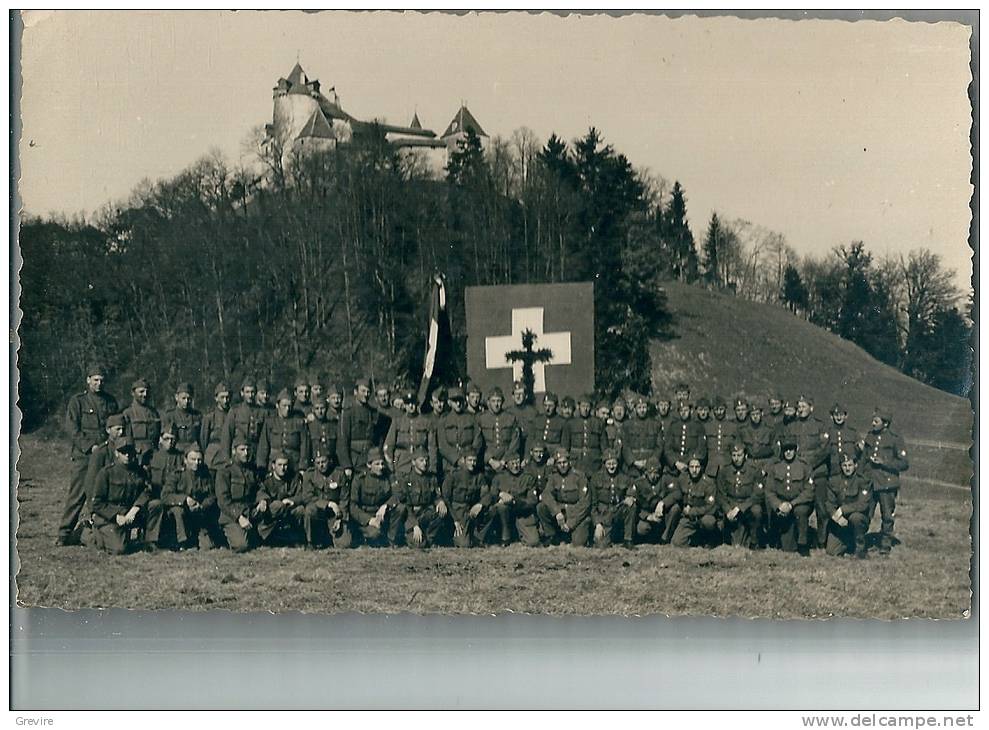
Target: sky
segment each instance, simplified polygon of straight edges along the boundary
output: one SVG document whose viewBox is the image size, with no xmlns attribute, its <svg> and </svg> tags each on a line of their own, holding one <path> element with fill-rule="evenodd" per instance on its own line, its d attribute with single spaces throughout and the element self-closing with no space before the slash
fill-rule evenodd
<svg viewBox="0 0 989 730">
<path fill-rule="evenodd" d="M 172 176 L 214 148 L 239 162 L 250 128 L 272 120 L 271 88 L 299 60 L 309 76 L 337 89 L 343 108 L 356 117 L 406 124 L 417 111 L 423 125 L 441 134 L 463 100 L 488 134 L 506 137 L 524 125 L 544 141 L 553 131 L 568 140 L 593 126 L 633 163 L 686 187 L 690 225 L 700 241 L 713 210 L 725 219 L 744 219 L 781 233 L 800 254 L 818 254 L 859 239 L 878 257 L 925 247 L 937 252 L 967 290 L 971 268 L 968 242 L 970 185 L 969 28 L 951 23 L 667 17 L 482 13 L 457 16 L 438 13 L 231 11 L 99 12 L 33 11 L 26 13 L 22 55 L 21 195 L 26 213 L 91 214 L 110 201 L 122 201 L 141 180 Z"/>
</svg>

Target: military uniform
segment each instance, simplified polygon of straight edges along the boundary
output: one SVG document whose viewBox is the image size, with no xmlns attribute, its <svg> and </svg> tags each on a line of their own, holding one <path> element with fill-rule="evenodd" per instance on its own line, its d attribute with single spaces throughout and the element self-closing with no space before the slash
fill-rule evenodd
<svg viewBox="0 0 989 730">
<path fill-rule="evenodd" d="M 300 484 L 293 477 L 281 478 L 271 472 L 260 484 L 258 500 L 268 500 L 268 508 L 262 515 L 258 525 L 258 534 L 264 543 L 277 533 L 291 542 L 295 542 L 304 528 L 305 506 L 298 498 L 298 488 Z"/>
<path fill-rule="evenodd" d="M 739 428 L 739 436 L 746 449 L 747 456 L 761 464 L 775 456 L 775 431 L 762 420 L 758 425 L 749 420 L 744 427 Z"/>
<path fill-rule="evenodd" d="M 522 472 L 531 476 L 536 484 L 536 488 L 541 495 L 545 487 L 548 475 L 556 470 L 545 461 L 541 462 L 535 462 L 530 458 L 522 462 Z"/>
<path fill-rule="evenodd" d="M 628 423 L 628 418 L 616 419 L 612 417 L 605 425 L 605 431 L 609 447 L 614 449 L 621 453 L 624 445 L 624 431 Z"/>
<path fill-rule="evenodd" d="M 303 470 L 311 464 L 312 453 L 309 428 L 303 415 L 291 410 L 285 418 L 276 413 L 272 418 L 265 421 L 258 444 L 256 462 L 259 469 L 266 470 L 272 452 L 282 452 L 288 456 L 293 471 Z"/>
<path fill-rule="evenodd" d="M 671 541 L 681 517 L 683 496 L 680 490 L 678 477 L 661 474 L 656 481 L 651 481 L 646 475 L 636 478 L 632 486 L 632 492 L 635 496 L 637 513 L 636 534 L 640 539 L 648 539 L 658 530 L 660 543 L 665 544 Z M 655 515 L 659 503 L 663 504 L 660 517 Z"/>
<path fill-rule="evenodd" d="M 184 469 L 184 453 L 172 448 L 166 450 L 162 449 L 155 451 L 147 468 L 147 472 L 150 479 L 151 493 L 153 498 L 159 498 L 168 480 L 169 476 Z"/>
<path fill-rule="evenodd" d="M 161 495 L 165 516 L 174 522 L 176 539 L 180 547 L 198 539 L 200 546 L 214 547 L 219 543 L 218 526 L 219 510 L 215 494 L 213 479 L 208 469 L 204 465 L 197 470 L 185 469 L 168 473 Z M 191 509 L 186 500 L 190 497 L 198 503 L 198 508 Z"/>
<path fill-rule="evenodd" d="M 842 516 L 849 523 L 843 527 L 831 519 L 826 545 L 826 552 L 830 555 L 838 556 L 847 552 L 862 556 L 866 553 L 865 539 L 869 524 L 869 513 L 873 498 L 873 485 L 870 479 L 857 472 L 847 477 L 840 470 L 838 475 L 831 478 L 828 482 L 828 498 L 827 507 L 832 517 L 840 507 Z"/>
<path fill-rule="evenodd" d="M 586 417 L 578 415 L 568 422 L 567 437 L 564 446 L 572 455 L 575 467 L 587 474 L 594 474 L 601 468 L 603 451 L 610 446 L 607 435 L 604 422 L 592 414 Z"/>
<path fill-rule="evenodd" d="M 527 453 L 529 446 L 527 442 L 528 434 L 528 428 L 531 421 L 538 413 L 535 407 L 529 403 L 518 404 L 513 402 L 505 408 L 505 412 L 514 415 L 518 424 L 520 431 L 520 450 L 523 454 Z"/>
<path fill-rule="evenodd" d="M 467 453 L 478 453 L 482 445 L 481 431 L 476 422 L 475 417 L 465 412 L 460 413 L 450 412 L 443 416 L 439 421 L 437 435 L 437 446 L 440 456 L 444 477 L 450 474 L 457 466 L 460 459 Z"/>
<path fill-rule="evenodd" d="M 229 460 L 234 441 L 239 438 L 244 439 L 252 448 L 256 452 L 266 417 L 265 411 L 260 407 L 252 403 L 241 402 L 228 411 L 221 434 L 220 452 L 222 453 L 224 460 Z"/>
<path fill-rule="evenodd" d="M 536 510 L 539 499 L 539 483 L 531 473 L 520 472 L 517 476 L 506 469 L 497 473 L 492 481 L 492 492 L 498 497 L 503 491 L 513 498 L 509 503 L 495 502 L 493 509 L 501 528 L 501 538 L 503 543 L 509 542 L 512 538 L 513 527 L 520 541 L 531 547 L 540 546 L 540 538 Z"/>
<path fill-rule="evenodd" d="M 436 510 L 440 490 L 435 475 L 428 473 L 420 473 L 414 469 L 396 478 L 395 487 L 399 495 L 401 506 L 401 513 L 396 515 L 396 520 L 401 517 L 404 521 L 405 541 L 408 546 L 425 548 L 435 543 L 438 535 L 444 525 L 444 520 L 439 517 Z M 421 529 L 423 540 L 417 547 L 413 541 L 414 530 L 417 526 Z"/>
<path fill-rule="evenodd" d="M 708 450 L 705 430 L 701 423 L 692 419 L 685 420 L 678 418 L 664 435 L 663 452 L 663 460 L 672 474 L 676 472 L 675 463 L 680 462 L 686 463 L 690 455 L 694 453 L 699 455 L 702 461 L 706 461 Z"/>
<path fill-rule="evenodd" d="M 785 551 L 792 552 L 808 546 L 809 538 L 809 517 L 814 505 L 814 481 L 810 467 L 800 459 L 795 459 L 791 462 L 782 459 L 768 467 L 765 485 L 766 505 L 769 515 L 771 528 L 779 540 L 781 548 Z M 780 514 L 779 508 L 785 501 L 793 507 L 787 515 Z"/>
<path fill-rule="evenodd" d="M 307 426 L 310 444 L 313 454 L 321 452 L 331 456 L 331 461 L 336 462 L 338 455 L 339 421 L 332 420 L 325 416 L 321 418 L 314 414 L 307 421 Z"/>
<path fill-rule="evenodd" d="M 140 543 L 140 528 L 160 519 L 160 506 L 155 515 L 149 514 L 150 493 L 148 481 L 140 467 L 116 463 L 101 470 L 95 481 L 92 503 L 97 543 L 102 549 L 113 554 L 122 554 Z M 134 507 L 139 508 L 136 519 L 129 525 L 117 525 L 116 516 L 125 515 Z"/>
<path fill-rule="evenodd" d="M 551 415 L 542 414 L 534 417 L 530 422 L 527 432 L 531 438 L 540 441 L 546 445 L 547 451 L 551 453 L 558 447 L 565 446 L 563 441 L 568 421 L 555 413 Z"/>
<path fill-rule="evenodd" d="M 558 538 L 563 531 L 555 517 L 561 513 L 568 528 L 572 546 L 587 546 L 590 536 L 590 521 L 591 495 L 587 477 L 582 473 L 572 469 L 565 475 L 561 475 L 555 468 L 546 478 L 546 485 L 541 495 L 537 513 L 543 534 L 548 538 Z"/>
<path fill-rule="evenodd" d="M 688 547 L 700 540 L 709 545 L 716 544 L 719 540 L 719 527 L 717 495 L 717 488 L 713 479 L 703 472 L 695 479 L 686 471 L 679 478 L 679 488 L 682 494 L 683 512 L 671 539 L 671 544 L 677 547 Z"/>
<path fill-rule="evenodd" d="M 379 417 L 377 411 L 368 404 L 356 402 L 344 410 L 340 422 L 340 431 L 338 443 L 338 462 L 342 467 L 353 469 L 366 464 L 366 458 L 370 449 L 378 444 L 374 444 L 374 438 L 376 426 Z"/>
<path fill-rule="evenodd" d="M 92 496 L 96 478 L 103 469 L 115 463 L 114 448 L 114 441 L 107 439 L 106 441 L 95 447 L 89 456 L 84 484 L 86 500 L 86 506 L 81 514 L 81 518 L 84 522 L 91 517 L 92 509 Z"/>
<path fill-rule="evenodd" d="M 445 477 L 442 487 L 442 497 L 448 508 L 451 519 L 463 526 L 463 535 L 454 535 L 454 545 L 458 547 L 469 547 L 473 544 L 485 544 L 493 524 L 494 516 L 492 508 L 497 499 L 483 471 L 470 472 L 465 469 L 458 469 Z M 482 509 L 474 518 L 468 513 L 477 504 L 481 504 Z"/>
<path fill-rule="evenodd" d="M 591 477 L 590 484 L 592 504 L 590 516 L 593 529 L 592 538 L 595 547 L 609 547 L 616 534 L 620 535 L 619 539 L 628 545 L 634 541 L 637 513 L 637 505 L 632 479 L 620 471 L 610 475 L 606 469 L 601 469 Z M 599 539 L 596 528 L 599 524 L 603 529 L 603 534 Z M 625 503 L 626 498 L 631 498 L 631 505 Z"/>
<path fill-rule="evenodd" d="M 255 546 L 258 541 L 256 510 L 260 501 L 259 491 L 260 481 L 253 464 L 233 462 L 221 466 L 216 473 L 215 482 L 215 490 L 218 507 L 220 511 L 219 522 L 230 548 L 236 552 L 243 552 Z M 239 523 L 240 516 L 246 517 L 251 523 L 251 527 L 245 530 Z"/>
<path fill-rule="evenodd" d="M 203 418 L 201 413 L 192 407 L 185 409 L 173 408 L 164 413 L 162 419 L 162 430 L 173 430 L 176 435 L 176 449 L 183 453 L 192 446 L 200 447 L 202 422 Z"/>
<path fill-rule="evenodd" d="M 335 548 L 347 548 L 351 546 L 353 538 L 350 528 L 350 500 L 351 478 L 347 477 L 343 468 L 337 467 L 328 474 L 323 474 L 314 467 L 303 472 L 298 476 L 299 484 L 296 489 L 296 497 L 299 504 L 304 506 L 303 525 L 308 545 L 315 546 L 323 543 L 327 535 Z M 331 527 L 339 519 L 339 527 L 335 533 Z"/>
<path fill-rule="evenodd" d="M 201 427 L 200 436 L 200 444 L 203 449 L 205 464 L 209 469 L 214 470 L 222 463 L 229 461 L 229 455 L 225 455 L 222 448 L 222 440 L 227 418 L 230 413 L 229 409 L 224 410 L 218 407 L 204 416 Z"/>
<path fill-rule="evenodd" d="M 135 400 L 122 413 L 125 420 L 125 435 L 133 440 L 139 464 L 144 466 L 149 463 L 152 453 L 157 446 L 162 430 L 161 418 L 156 409 L 139 403 Z"/>
<path fill-rule="evenodd" d="M 377 477 L 369 471 L 362 471 L 355 474 L 351 488 L 350 513 L 366 542 L 373 543 L 380 541 L 383 537 L 393 545 L 400 544 L 400 533 L 404 527 L 403 521 L 395 519 L 393 512 L 399 501 L 393 490 L 392 482 L 387 473 Z M 371 520 L 382 505 L 390 505 L 379 527 L 369 524 Z"/>
<path fill-rule="evenodd" d="M 852 428 L 846 424 L 839 426 L 832 423 L 827 429 L 827 440 L 829 444 L 828 467 L 828 473 L 833 476 L 839 474 L 842 457 L 847 454 L 857 461 L 861 455 L 859 444 L 862 438 L 856 429 Z"/>
<path fill-rule="evenodd" d="M 496 414 L 487 408 L 475 418 L 482 437 L 482 449 L 480 459 L 486 466 L 492 460 L 503 462 L 510 456 L 519 456 L 521 447 L 521 429 L 514 414 L 501 411 Z"/>
<path fill-rule="evenodd" d="M 415 449 L 423 449 L 428 456 L 430 465 L 435 466 L 438 462 L 437 436 L 428 418 L 421 415 L 411 415 L 405 413 L 393 419 L 384 446 L 384 453 L 396 475 L 402 475 L 412 473 L 412 455 Z"/>
<path fill-rule="evenodd" d="M 879 433 L 871 431 L 866 435 L 863 452 L 864 460 L 864 475 L 871 479 L 874 489 L 874 498 L 870 513 L 870 521 L 876 505 L 880 506 L 881 518 L 881 552 L 888 552 L 892 545 L 894 529 L 896 497 L 900 486 L 900 472 L 907 470 L 909 466 L 906 449 L 900 436 L 887 428 Z M 872 463 L 871 458 L 880 458 L 881 464 Z"/>
<path fill-rule="evenodd" d="M 623 463 L 632 469 L 635 461 L 647 461 L 651 458 L 660 458 L 663 450 L 662 431 L 658 422 L 652 418 L 635 415 L 626 422 L 621 451 Z"/>
<path fill-rule="evenodd" d="M 706 443 L 708 451 L 707 456 L 706 473 L 713 478 L 717 475 L 719 469 L 731 461 L 731 447 L 739 436 L 736 422 L 725 419 L 719 419 L 715 417 L 704 422 Z"/>
<path fill-rule="evenodd" d="M 740 468 L 730 459 L 719 471 L 715 481 L 718 489 L 718 502 L 721 514 L 725 515 L 725 524 L 731 544 L 754 547 L 757 543 L 764 516 L 763 508 L 765 499 L 764 490 L 765 474 L 761 468 L 747 459 Z M 736 507 L 739 511 L 734 520 L 729 520 L 727 516 Z"/>
</svg>

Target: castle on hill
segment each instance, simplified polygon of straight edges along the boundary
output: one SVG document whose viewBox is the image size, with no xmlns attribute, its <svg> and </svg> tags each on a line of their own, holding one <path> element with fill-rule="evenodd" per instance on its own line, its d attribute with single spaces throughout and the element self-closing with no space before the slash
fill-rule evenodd
<svg viewBox="0 0 989 730">
<path fill-rule="evenodd" d="M 430 129 L 423 127 L 416 112 L 408 126 L 396 126 L 377 119 L 366 121 L 358 120 L 343 109 L 335 87 L 323 91 L 318 79 L 310 79 L 297 61 L 289 76 L 279 79 L 273 90 L 273 116 L 271 124 L 266 125 L 267 139 L 280 142 L 284 154 L 307 149 L 323 150 L 346 144 L 363 136 L 382 135 L 387 142 L 403 152 L 421 157 L 435 170 L 442 170 L 451 152 L 457 149 L 457 143 L 471 131 L 481 140 L 482 147 L 487 145 L 488 136 L 466 106 L 462 104 L 440 137 Z"/>
</svg>

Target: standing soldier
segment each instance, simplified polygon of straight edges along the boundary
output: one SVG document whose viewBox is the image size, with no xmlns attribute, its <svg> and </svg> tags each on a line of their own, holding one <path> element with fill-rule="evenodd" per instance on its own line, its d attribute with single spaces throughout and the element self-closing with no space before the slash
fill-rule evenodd
<svg viewBox="0 0 989 730">
<path fill-rule="evenodd" d="M 231 550 L 240 553 L 256 547 L 260 541 L 257 531 L 258 518 L 267 511 L 267 502 L 259 491 L 259 478 L 252 459 L 251 445 L 245 438 L 238 436 L 233 441 L 231 462 L 220 466 L 215 478 L 215 490 L 219 514 L 219 522 Z"/>
<path fill-rule="evenodd" d="M 350 513 L 367 545 L 378 545 L 385 542 L 395 546 L 400 544 L 400 532 L 405 528 L 397 513 L 400 502 L 394 498 L 392 483 L 387 471 L 387 465 L 380 447 L 372 447 L 367 451 L 366 468 L 354 475 L 351 485 Z"/>
<path fill-rule="evenodd" d="M 479 386 L 471 380 L 466 387 L 466 412 L 476 417 L 480 416 L 485 410 L 483 400 L 483 394 Z"/>
<path fill-rule="evenodd" d="M 304 506 L 303 523 L 307 548 L 311 549 L 331 543 L 333 547 L 342 549 L 349 548 L 353 542 L 349 524 L 350 480 L 342 468 L 335 466 L 336 451 L 317 446 L 315 450 L 314 467 L 301 473 L 296 491 L 298 503 Z"/>
<path fill-rule="evenodd" d="M 175 394 L 175 407 L 163 413 L 162 426 L 163 431 L 172 430 L 176 438 L 176 448 L 183 453 L 190 447 L 194 445 L 199 446 L 203 415 L 193 407 L 194 390 L 191 384 L 184 381 L 177 386 Z"/>
<path fill-rule="evenodd" d="M 660 544 L 666 544 L 671 541 L 681 517 L 682 508 L 681 504 L 682 498 L 679 485 L 679 477 L 671 475 L 664 475 L 662 466 L 658 459 L 652 457 L 647 463 L 643 475 L 635 480 L 632 487 L 632 492 L 636 500 L 637 519 L 636 533 L 641 540 L 650 540 L 658 531 Z"/>
<path fill-rule="evenodd" d="M 828 495 L 827 482 L 830 453 L 829 433 L 824 424 L 813 415 L 813 401 L 807 396 L 800 396 L 797 401 L 796 416 L 786 428 L 786 433 L 797 441 L 799 458 L 810 467 L 815 483 L 816 547 L 824 548 L 826 543 L 827 527 L 830 513 L 827 508 Z"/>
<path fill-rule="evenodd" d="M 707 474 L 713 478 L 715 478 L 719 469 L 731 461 L 730 450 L 737 431 L 732 422 L 726 419 L 726 403 L 722 397 L 716 395 L 712 411 L 712 416 L 704 421 L 708 451 L 707 458 Z"/>
<path fill-rule="evenodd" d="M 309 430 L 303 415 L 297 411 L 292 410 L 292 395 L 284 389 L 277 395 L 276 412 L 272 418 L 266 420 L 260 436 L 256 459 L 257 467 L 263 470 L 267 468 L 274 452 L 280 452 L 288 457 L 293 471 L 307 468 L 311 459 L 311 448 Z"/>
<path fill-rule="evenodd" d="M 841 471 L 841 460 L 846 453 L 851 455 L 854 461 L 858 461 L 861 455 L 861 449 L 859 445 L 861 438 L 857 430 L 847 425 L 848 409 L 836 402 L 831 408 L 832 426 L 828 428 L 827 432 L 830 449 L 828 475 L 837 476 Z"/>
<path fill-rule="evenodd" d="M 739 430 L 742 441 L 745 445 L 748 456 L 759 465 L 763 465 L 775 455 L 775 431 L 763 421 L 763 407 L 755 402 L 750 409 L 748 422 Z"/>
<path fill-rule="evenodd" d="M 133 442 L 125 437 L 117 441 L 115 447 L 115 463 L 101 470 L 95 481 L 93 493 L 93 511 L 97 545 L 111 554 L 120 555 L 141 544 L 141 528 L 153 520 L 149 514 L 150 492 L 146 476 L 137 463 Z M 160 505 L 154 519 L 160 521 Z"/>
<path fill-rule="evenodd" d="M 762 469 L 747 459 L 746 448 L 743 442 L 739 440 L 732 444 L 730 462 L 718 472 L 716 480 L 720 512 L 724 515 L 726 530 L 731 544 L 753 548 L 758 545 L 763 518 L 764 490 L 765 475 Z"/>
<path fill-rule="evenodd" d="M 199 447 L 191 447 L 185 455 L 184 469 L 170 473 L 166 480 L 161 497 L 165 516 L 174 522 L 177 545 L 180 551 L 192 548 L 207 549 L 213 548 L 219 543 L 218 528 L 219 511 L 215 495 L 213 478 L 205 465 L 204 457 Z"/>
<path fill-rule="evenodd" d="M 332 454 L 334 463 L 337 457 L 339 429 L 339 421 L 328 419 L 328 404 L 321 394 L 312 398 L 311 404 L 312 409 L 307 421 L 311 447 L 314 453 L 318 450 Z"/>
<path fill-rule="evenodd" d="M 271 382 L 265 378 L 258 378 L 256 382 L 256 387 L 255 404 L 259 410 L 263 428 L 263 421 L 274 414 L 275 408 L 271 402 L 272 390 Z"/>
<path fill-rule="evenodd" d="M 159 437 L 158 449 L 154 453 L 146 470 L 149 476 L 152 498 L 157 499 L 162 493 L 165 485 L 171 475 L 183 469 L 185 461 L 185 455 L 175 447 L 177 439 L 173 425 L 165 428 Z M 202 449 L 197 443 L 188 448 L 195 449 L 202 455 Z"/>
<path fill-rule="evenodd" d="M 681 382 L 674 386 L 674 397 L 677 407 L 678 412 L 679 410 L 679 406 L 685 403 L 690 403 L 690 398 L 691 390 L 688 384 Z"/>
<path fill-rule="evenodd" d="M 557 449 L 554 455 L 554 470 L 549 474 L 537 508 L 537 513 L 543 535 L 555 543 L 563 536 L 570 536 L 571 546 L 587 546 L 590 535 L 590 523 L 591 493 L 586 476 L 580 472 L 571 470 L 568 452 L 561 447 Z"/>
<path fill-rule="evenodd" d="M 576 401 L 570 396 L 566 396 L 561 399 L 559 410 L 559 416 L 565 421 L 569 421 L 573 418 L 576 407 Z"/>
<path fill-rule="evenodd" d="M 421 447 L 416 447 L 411 454 L 411 469 L 396 480 L 396 488 L 399 492 L 404 516 L 405 541 L 407 545 L 418 548 L 426 548 L 434 544 L 439 533 L 443 526 L 443 520 L 437 513 L 437 506 L 439 499 L 439 488 L 434 474 L 429 471 L 430 459 L 429 451 Z"/>
<path fill-rule="evenodd" d="M 436 434 L 427 418 L 419 414 L 415 393 L 409 389 L 403 394 L 404 414 L 393 419 L 384 445 L 383 452 L 390 469 L 396 476 L 409 474 L 413 468 L 413 453 L 421 448 L 427 454 L 430 464 L 436 463 L 438 456 Z"/>
<path fill-rule="evenodd" d="M 663 454 L 663 460 L 673 474 L 682 474 L 687 471 L 689 454 L 694 453 L 700 454 L 703 459 L 707 459 L 707 443 L 703 424 L 691 418 L 692 412 L 692 407 L 688 400 L 678 403 L 678 419 L 664 435 Z"/>
<path fill-rule="evenodd" d="M 309 391 L 310 403 L 314 403 L 317 398 L 325 398 L 324 388 L 325 378 L 324 374 L 317 371 L 312 371 L 309 376 Z"/>
<path fill-rule="evenodd" d="M 444 479 L 463 464 L 464 457 L 469 453 L 476 455 L 482 446 L 481 432 L 474 417 L 466 412 L 464 394 L 460 388 L 454 387 L 449 390 L 449 401 L 452 411 L 440 419 L 437 435 L 437 443 Z"/>
<path fill-rule="evenodd" d="M 343 387 L 339 383 L 335 382 L 330 384 L 327 390 L 327 416 L 328 420 L 336 422 L 339 430 L 339 423 L 343 415 L 344 391 Z"/>
<path fill-rule="evenodd" d="M 262 542 L 267 542 L 276 534 L 290 542 L 297 542 L 302 531 L 306 507 L 298 500 L 297 491 L 300 484 L 295 477 L 292 460 L 289 454 L 279 451 L 271 452 L 268 474 L 261 484 L 259 491 L 262 499 L 267 501 L 267 510 L 263 511 L 258 527 L 258 533 Z"/>
<path fill-rule="evenodd" d="M 533 418 L 538 415 L 536 408 L 531 404 L 530 399 L 525 386 L 521 381 L 514 381 L 512 392 L 512 402 L 506 411 L 514 415 L 519 425 L 521 432 L 521 447 L 522 453 L 526 453 L 528 449 L 526 442 L 528 426 Z"/>
<path fill-rule="evenodd" d="M 783 411 L 784 401 L 781 395 L 778 391 L 772 391 L 768 397 L 768 403 L 769 409 L 765 416 L 765 423 L 769 428 L 774 429 L 782 423 L 783 419 Z"/>
<path fill-rule="evenodd" d="M 841 454 L 837 474 L 829 479 L 829 500 L 828 505 L 831 522 L 826 545 L 827 554 L 837 556 L 849 553 L 864 560 L 867 556 L 865 539 L 869 524 L 869 512 L 873 499 L 873 485 L 870 479 L 857 472 L 857 461 L 851 452 L 846 451 Z"/>
<path fill-rule="evenodd" d="M 291 406 L 292 410 L 300 414 L 304 417 L 308 417 L 311 411 L 311 407 L 309 381 L 308 377 L 303 375 L 298 375 L 295 379 L 293 385 L 293 398 Z"/>
<path fill-rule="evenodd" d="M 772 529 L 779 540 L 781 549 L 788 552 L 799 551 L 801 555 L 807 556 L 809 549 L 809 516 L 814 506 L 814 480 L 809 466 L 797 457 L 797 442 L 791 437 L 785 436 L 780 445 L 782 457 L 769 468 L 765 485 L 766 503 Z"/>
<path fill-rule="evenodd" d="M 679 488 L 683 496 L 683 506 L 682 515 L 672 537 L 671 544 L 677 547 L 688 547 L 700 544 L 711 548 L 720 541 L 717 496 L 717 489 L 713 479 L 704 473 L 703 462 L 701 454 L 690 454 L 687 472 L 679 477 Z"/>
<path fill-rule="evenodd" d="M 373 440 L 379 413 L 370 405 L 371 388 L 369 379 L 361 378 L 355 382 L 353 403 L 343 411 L 340 422 L 340 433 L 338 443 L 338 460 L 341 466 L 352 475 L 355 467 L 366 464 L 369 451 L 374 445 Z"/>
<path fill-rule="evenodd" d="M 656 417 L 661 426 L 661 429 L 664 433 L 674 421 L 674 414 L 672 411 L 672 402 L 668 395 L 663 395 L 656 401 L 657 410 Z"/>
<path fill-rule="evenodd" d="M 624 441 L 624 430 L 627 424 L 627 405 L 625 399 L 619 396 L 612 405 L 611 412 L 611 417 L 606 426 L 606 434 L 609 446 L 615 449 L 620 455 L 623 451 Z"/>
<path fill-rule="evenodd" d="M 125 420 L 125 432 L 134 442 L 139 465 L 146 466 L 157 443 L 161 432 L 161 419 L 156 409 L 149 405 L 149 384 L 146 379 L 140 378 L 132 383 L 131 389 L 133 401 L 122 413 Z"/>
<path fill-rule="evenodd" d="M 256 452 L 265 418 L 265 413 L 255 402 L 258 390 L 255 381 L 249 377 L 245 377 L 242 383 L 240 391 L 241 401 L 228 411 L 221 435 L 220 453 L 223 459 L 230 461 L 233 441 L 239 436 L 248 441 Z"/>
<path fill-rule="evenodd" d="M 506 460 L 512 456 L 520 456 L 521 440 L 521 430 L 515 415 L 503 411 L 504 396 L 500 388 L 496 386 L 491 391 L 488 397 L 488 407 L 476 417 L 482 440 L 482 463 L 493 472 L 500 472 L 505 466 Z"/>
<path fill-rule="evenodd" d="M 442 486 L 442 502 L 449 512 L 454 525 L 453 540 L 455 547 L 468 548 L 475 544 L 483 546 L 486 542 L 494 520 L 493 508 L 496 498 L 482 469 L 479 469 L 479 461 L 476 453 L 467 450 L 462 457 L 463 468 L 447 473 Z"/>
<path fill-rule="evenodd" d="M 591 520 L 593 526 L 593 546 L 602 548 L 610 547 L 617 532 L 621 534 L 619 538 L 627 549 L 633 549 L 637 514 L 637 501 L 631 478 L 619 470 L 619 458 L 617 453 L 609 449 L 604 452 L 604 468 L 593 475 L 590 481 L 592 499 Z"/>
<path fill-rule="evenodd" d="M 594 415 L 606 426 L 611 424 L 611 405 L 605 400 L 600 400 L 594 407 Z"/>
<path fill-rule="evenodd" d="M 56 545 L 61 546 L 78 543 L 79 520 L 87 498 L 85 486 L 89 455 L 105 438 L 108 417 L 119 411 L 116 399 L 104 391 L 105 369 L 99 365 L 91 365 L 87 370 L 87 390 L 72 396 L 68 401 L 65 420 L 66 430 L 71 440 L 71 466 L 69 488 L 65 499 L 63 512 L 59 525 Z"/>
<path fill-rule="evenodd" d="M 593 397 L 589 394 L 579 397 L 577 416 L 568 423 L 566 444 L 564 444 L 574 459 L 576 468 L 588 475 L 592 475 L 601 469 L 603 450 L 608 447 L 607 437 L 604 421 L 592 414 Z"/>
<path fill-rule="evenodd" d="M 733 422 L 735 429 L 735 433 L 740 436 L 741 430 L 745 427 L 748 422 L 749 410 L 749 405 L 743 396 L 736 396 L 733 405 L 733 409 L 735 418 Z"/>
<path fill-rule="evenodd" d="M 662 437 L 662 430 L 658 421 L 649 417 L 649 403 L 643 396 L 637 396 L 634 401 L 634 416 L 627 421 L 623 431 L 624 436 L 621 453 L 623 462 L 629 467 L 633 467 L 638 475 L 642 473 L 649 459 L 654 457 L 659 458 L 663 450 Z"/>
<path fill-rule="evenodd" d="M 394 419 L 395 419 L 405 411 L 396 411 L 393 407 L 391 400 L 391 391 L 387 384 L 381 383 L 375 387 L 375 398 L 373 406 L 377 413 L 377 417 L 372 438 L 373 443 L 378 446 L 383 445 Z"/>
<path fill-rule="evenodd" d="M 530 422 L 527 432 L 531 438 L 541 440 L 551 453 L 557 448 L 562 446 L 567 423 L 556 411 L 558 400 L 554 393 L 547 391 L 542 398 L 544 413 L 533 418 Z"/>
<path fill-rule="evenodd" d="M 215 388 L 215 408 L 203 417 L 200 435 L 200 444 L 204 451 L 205 464 L 211 471 L 215 471 L 219 464 L 228 460 L 223 451 L 222 438 L 230 408 L 231 395 L 229 386 L 224 382 L 219 382 Z"/>
<path fill-rule="evenodd" d="M 498 497 L 498 501 L 494 506 L 494 513 L 500 524 L 502 545 L 506 546 L 511 542 L 513 527 L 521 542 L 530 547 L 537 547 L 541 544 L 536 513 L 540 493 L 538 481 L 533 475 L 522 471 L 522 461 L 518 452 L 512 452 L 506 455 L 504 469 L 496 472 L 492 485 L 492 490 Z"/>
<path fill-rule="evenodd" d="M 871 423 L 871 430 L 865 437 L 862 447 L 866 461 L 865 476 L 869 477 L 873 484 L 875 495 L 869 516 L 871 521 L 877 501 L 881 512 L 881 532 L 880 555 L 886 556 L 890 553 L 893 541 L 896 499 L 900 485 L 900 473 L 909 469 L 906 449 L 900 436 L 890 429 L 892 418 L 887 409 L 877 407 Z"/>
</svg>

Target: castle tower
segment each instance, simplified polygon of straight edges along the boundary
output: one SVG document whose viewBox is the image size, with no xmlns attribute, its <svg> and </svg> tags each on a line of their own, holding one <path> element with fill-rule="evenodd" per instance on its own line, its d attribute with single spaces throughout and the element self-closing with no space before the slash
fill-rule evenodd
<svg viewBox="0 0 989 730">
<path fill-rule="evenodd" d="M 451 121 L 441 137 L 442 141 L 446 144 L 448 151 L 455 151 L 459 141 L 466 138 L 468 130 L 472 131 L 480 139 L 482 148 L 486 148 L 489 137 L 464 103 L 460 108 Z"/>
</svg>

